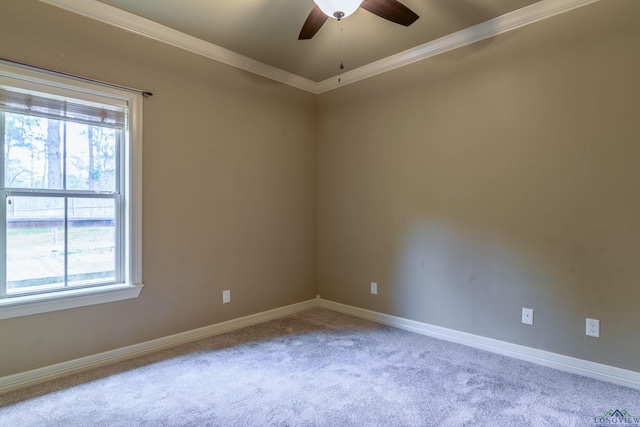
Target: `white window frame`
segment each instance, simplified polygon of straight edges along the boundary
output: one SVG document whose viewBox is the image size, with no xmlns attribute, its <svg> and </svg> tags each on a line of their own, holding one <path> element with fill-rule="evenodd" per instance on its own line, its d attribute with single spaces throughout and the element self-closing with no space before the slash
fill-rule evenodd
<svg viewBox="0 0 640 427">
<path fill-rule="evenodd" d="M 44 293 L 18 296 L 11 296 L 0 299 L 0 320 L 10 318 L 130 299 L 137 298 L 143 288 L 142 279 L 142 109 L 143 96 L 140 92 L 87 81 L 82 79 L 0 61 L 0 85 L 3 79 L 16 79 L 24 82 L 48 87 L 54 95 L 59 91 L 70 91 L 81 94 L 85 97 L 96 96 L 113 98 L 127 103 L 129 112 L 127 136 L 122 152 L 124 169 L 123 197 L 124 237 L 121 245 L 124 252 L 122 271 L 124 280 L 120 283 L 83 288 L 56 290 Z M 3 234 L 7 224 L 2 224 Z"/>
</svg>

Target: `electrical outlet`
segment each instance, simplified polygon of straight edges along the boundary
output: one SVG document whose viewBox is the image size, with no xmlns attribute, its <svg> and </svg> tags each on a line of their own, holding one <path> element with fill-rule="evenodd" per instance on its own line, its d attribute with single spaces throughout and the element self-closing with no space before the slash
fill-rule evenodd
<svg viewBox="0 0 640 427">
<path fill-rule="evenodd" d="M 223 293 L 223 304 L 230 303 L 230 290 L 224 290 Z"/>
<path fill-rule="evenodd" d="M 600 320 L 587 318 L 586 321 L 586 335 L 589 336 L 595 337 L 599 337 L 600 333 L 600 326 L 599 321 Z"/>
<path fill-rule="evenodd" d="M 371 294 L 377 295 L 377 283 L 375 282 L 371 282 Z"/>
<path fill-rule="evenodd" d="M 522 323 L 530 325 L 533 325 L 533 309 L 529 308 L 522 308 Z"/>
</svg>

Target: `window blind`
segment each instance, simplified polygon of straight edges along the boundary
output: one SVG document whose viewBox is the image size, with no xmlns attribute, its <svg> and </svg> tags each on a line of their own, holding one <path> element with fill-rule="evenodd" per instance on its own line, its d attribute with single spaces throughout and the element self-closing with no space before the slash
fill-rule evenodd
<svg viewBox="0 0 640 427">
<path fill-rule="evenodd" d="M 0 87 L 0 111 L 74 122 L 91 125 L 120 129 L 126 129 L 126 109 L 115 106 L 100 105 L 73 99 L 43 96 L 37 93 L 17 90 L 6 87 Z"/>
</svg>

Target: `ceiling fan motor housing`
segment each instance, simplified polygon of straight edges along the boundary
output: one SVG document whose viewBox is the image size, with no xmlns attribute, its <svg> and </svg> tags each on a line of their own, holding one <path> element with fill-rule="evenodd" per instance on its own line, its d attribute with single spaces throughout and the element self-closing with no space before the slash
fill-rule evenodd
<svg viewBox="0 0 640 427">
<path fill-rule="evenodd" d="M 339 20 L 349 16 L 355 12 L 364 0 L 314 0 L 318 7 L 328 16 Z"/>
<path fill-rule="evenodd" d="M 352 14 L 360 7 L 375 15 L 401 25 L 405 26 L 409 26 L 419 18 L 417 14 L 397 0 L 313 0 L 315 5 L 309 14 L 302 28 L 298 40 L 305 40 L 311 39 L 323 25 L 329 17 L 339 20 Z"/>
</svg>

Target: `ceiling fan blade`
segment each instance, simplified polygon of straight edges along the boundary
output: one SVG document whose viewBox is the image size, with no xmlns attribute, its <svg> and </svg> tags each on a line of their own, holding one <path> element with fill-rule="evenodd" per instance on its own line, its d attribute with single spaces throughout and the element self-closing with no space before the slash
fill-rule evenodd
<svg viewBox="0 0 640 427">
<path fill-rule="evenodd" d="M 298 40 L 310 39 L 315 35 L 325 22 L 328 18 L 316 4 L 314 6 L 302 27 Z"/>
<path fill-rule="evenodd" d="M 417 20 L 420 17 L 410 9 L 405 6 L 397 0 L 365 0 L 361 5 L 362 8 L 376 15 L 393 22 L 401 25 L 408 26 Z"/>
</svg>

